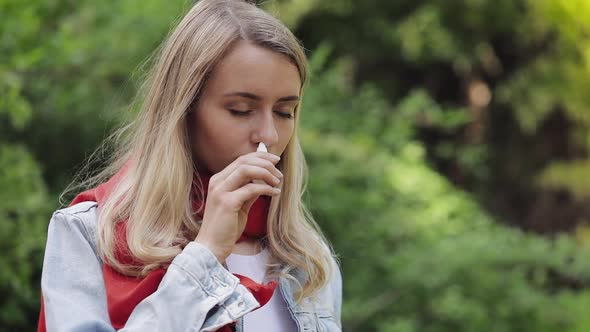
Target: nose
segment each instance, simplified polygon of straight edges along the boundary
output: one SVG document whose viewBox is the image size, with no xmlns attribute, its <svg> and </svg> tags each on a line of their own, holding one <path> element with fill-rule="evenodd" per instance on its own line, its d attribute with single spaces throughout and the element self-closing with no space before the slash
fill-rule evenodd
<svg viewBox="0 0 590 332">
<path fill-rule="evenodd" d="M 273 118 L 272 112 L 263 112 L 259 118 L 256 124 L 252 134 L 252 139 L 253 143 L 257 144 L 262 141 L 269 149 L 274 145 L 278 143 L 278 133 L 277 128 L 275 122 Z"/>
</svg>

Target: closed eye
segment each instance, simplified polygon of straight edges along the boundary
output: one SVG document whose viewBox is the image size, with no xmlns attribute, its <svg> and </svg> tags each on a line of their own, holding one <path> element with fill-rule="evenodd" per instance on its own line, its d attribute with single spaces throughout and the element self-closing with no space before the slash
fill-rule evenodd
<svg viewBox="0 0 590 332">
<path fill-rule="evenodd" d="M 229 109 L 228 110 L 232 115 L 237 116 L 246 116 L 253 112 L 252 110 L 240 111 L 241 110 Z"/>
<path fill-rule="evenodd" d="M 276 111 L 275 113 L 280 117 L 286 119 L 293 119 L 294 117 L 295 116 L 291 113 L 285 112 L 280 112 Z"/>
</svg>

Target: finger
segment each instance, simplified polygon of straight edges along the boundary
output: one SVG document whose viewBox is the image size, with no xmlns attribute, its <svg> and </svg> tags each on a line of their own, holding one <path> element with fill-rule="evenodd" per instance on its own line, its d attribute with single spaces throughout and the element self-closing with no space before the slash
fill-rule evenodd
<svg viewBox="0 0 590 332">
<path fill-rule="evenodd" d="M 282 173 L 274 166 L 279 162 L 280 158 L 276 156 L 269 153 L 261 152 L 254 152 L 240 157 L 235 160 L 221 171 L 213 176 L 210 181 L 210 185 L 214 186 L 223 181 L 231 174 L 237 170 L 241 165 L 248 164 L 265 168 L 271 172 L 277 177 L 282 178 Z"/>
<path fill-rule="evenodd" d="M 244 164 L 246 164 L 261 167 L 266 169 L 272 173 L 275 177 L 282 178 L 283 176 L 282 172 L 275 166 L 278 162 L 279 161 L 275 162 L 274 159 L 271 161 L 267 159 L 257 158 L 259 157 L 254 156 L 254 158 L 245 158 L 244 160 Z"/>
<path fill-rule="evenodd" d="M 272 174 L 268 169 L 261 167 L 250 165 L 242 165 L 231 174 L 221 183 L 220 183 L 218 188 L 223 192 L 231 192 L 255 180 L 259 180 L 264 181 L 268 185 L 274 187 L 278 186 L 280 183 L 280 179 Z"/>
<path fill-rule="evenodd" d="M 280 194 L 281 190 L 277 188 L 264 184 L 250 183 L 232 192 L 228 193 L 228 198 L 233 206 L 237 208 L 241 208 L 250 200 L 255 200 L 259 196 L 265 195 L 270 196 L 276 196 Z"/>
<path fill-rule="evenodd" d="M 259 196 L 256 196 L 248 200 L 244 203 L 243 208 L 245 211 L 249 211 L 252 206 L 256 200 L 257 200 Z"/>
</svg>

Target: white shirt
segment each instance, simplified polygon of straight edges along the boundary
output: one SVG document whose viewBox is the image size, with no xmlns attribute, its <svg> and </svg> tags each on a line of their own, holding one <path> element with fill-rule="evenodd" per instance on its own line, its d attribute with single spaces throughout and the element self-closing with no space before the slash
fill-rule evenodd
<svg viewBox="0 0 590 332">
<path fill-rule="evenodd" d="M 297 331 L 297 326 L 291 315 L 279 288 L 277 287 L 273 295 L 267 304 L 245 315 L 243 319 L 243 331 L 248 332 L 263 331 L 290 332 Z M 243 255 L 232 253 L 226 259 L 226 263 L 229 271 L 238 274 L 245 276 L 256 282 L 265 284 L 270 280 L 266 278 L 266 266 L 269 254 L 267 249 L 263 249 L 262 251 L 254 255 Z"/>
</svg>

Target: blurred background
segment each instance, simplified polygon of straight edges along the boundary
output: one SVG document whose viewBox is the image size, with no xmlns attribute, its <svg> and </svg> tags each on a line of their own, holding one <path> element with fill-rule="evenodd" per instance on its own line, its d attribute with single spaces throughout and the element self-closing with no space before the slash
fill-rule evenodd
<svg viewBox="0 0 590 332">
<path fill-rule="evenodd" d="M 260 5 L 284 21 L 305 44 L 312 66 L 312 78 L 304 96 L 302 137 L 310 168 L 309 190 L 306 200 L 340 256 L 344 278 L 343 326 L 345 331 L 432 332 L 489 331 L 590 332 L 590 146 L 590 0 L 333 0 L 266 0 Z M 46 229 L 53 210 L 59 208 L 58 195 L 106 135 L 121 122 L 150 62 L 149 56 L 193 2 L 185 0 L 60 0 L 32 1 L 0 0 L 0 331 L 32 331 L 37 324 L 40 294 L 39 287 Z"/>
</svg>

